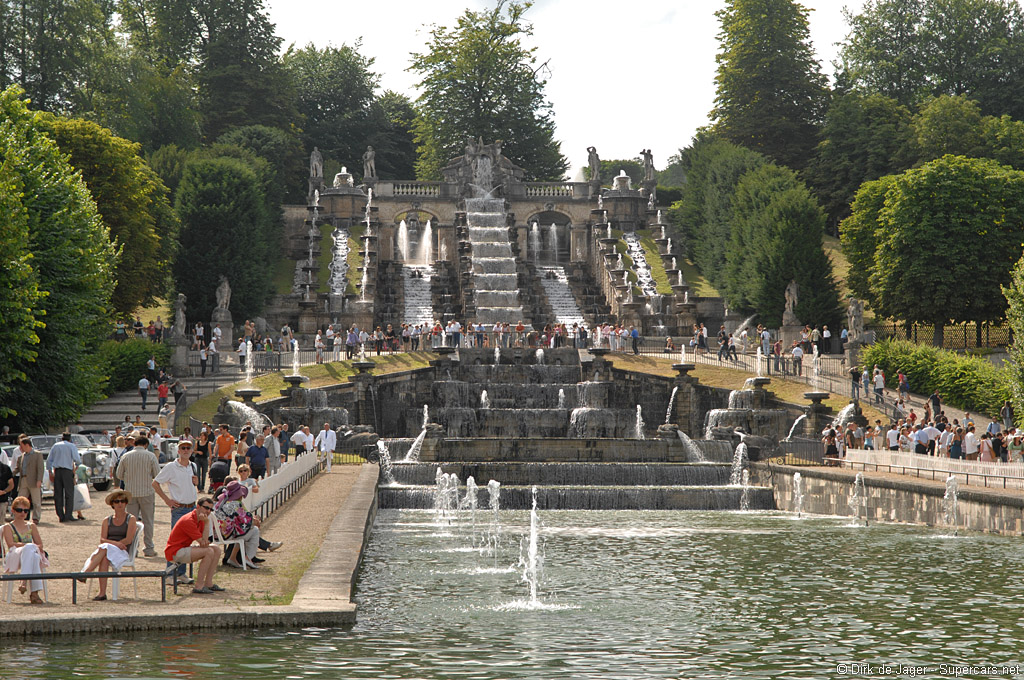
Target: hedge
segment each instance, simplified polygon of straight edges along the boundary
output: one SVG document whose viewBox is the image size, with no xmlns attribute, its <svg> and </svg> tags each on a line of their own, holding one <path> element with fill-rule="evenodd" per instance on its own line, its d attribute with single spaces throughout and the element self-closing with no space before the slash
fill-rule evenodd
<svg viewBox="0 0 1024 680">
<path fill-rule="evenodd" d="M 908 377 L 911 392 L 927 396 L 937 389 L 945 404 L 989 417 L 998 415 L 1004 402 L 1012 398 L 1012 376 L 1009 370 L 996 367 L 986 359 L 890 338 L 863 348 L 860 355 L 860 363 L 868 368 L 877 365 L 885 371 L 887 386 L 898 389 L 897 373 L 902 370 Z"/>
<path fill-rule="evenodd" d="M 136 387 L 139 380 L 146 371 L 146 363 L 150 356 L 154 356 L 158 367 L 168 366 L 170 358 L 170 348 L 165 344 L 139 339 L 133 339 L 121 342 L 107 341 L 100 345 L 98 359 L 105 368 L 104 371 L 109 379 L 104 391 L 109 395 L 119 391 L 131 390 Z"/>
</svg>

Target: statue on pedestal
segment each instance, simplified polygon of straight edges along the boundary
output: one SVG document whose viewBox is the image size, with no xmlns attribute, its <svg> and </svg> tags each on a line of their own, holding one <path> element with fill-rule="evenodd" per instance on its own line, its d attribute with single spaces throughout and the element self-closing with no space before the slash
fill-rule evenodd
<svg viewBox="0 0 1024 680">
<path fill-rule="evenodd" d="M 600 183 L 600 160 L 597 152 L 595 146 L 587 147 L 588 155 L 588 163 L 590 174 L 590 181 L 593 182 Z"/>
<path fill-rule="evenodd" d="M 226 276 L 221 275 L 219 284 L 216 290 L 216 309 L 228 310 L 230 304 L 231 290 Z"/>
<path fill-rule="evenodd" d="M 783 326 L 797 326 L 801 323 L 796 316 L 794 310 L 798 303 L 799 293 L 799 285 L 792 279 L 785 289 L 785 309 L 783 315 Z"/>
<path fill-rule="evenodd" d="M 377 179 L 375 164 L 375 153 L 372 146 L 367 146 L 367 149 L 362 158 L 364 166 L 364 170 L 363 175 L 364 179 Z"/>
<path fill-rule="evenodd" d="M 175 310 L 174 323 L 171 332 L 175 335 L 183 337 L 187 335 L 185 309 L 187 297 L 180 292 L 175 303 Z"/>
<path fill-rule="evenodd" d="M 850 299 L 847 312 L 848 320 L 848 336 L 850 341 L 861 339 L 865 330 L 863 316 L 864 307 L 863 302 L 851 296 Z"/>
<path fill-rule="evenodd" d="M 644 175 L 644 181 L 652 181 L 655 179 L 654 174 L 654 169 L 653 156 L 650 149 L 645 149 L 641 151 L 641 156 L 643 161 Z"/>
<path fill-rule="evenodd" d="M 315 145 L 310 157 L 310 178 L 321 178 L 323 175 L 323 158 L 321 152 L 319 152 L 318 148 Z"/>
</svg>

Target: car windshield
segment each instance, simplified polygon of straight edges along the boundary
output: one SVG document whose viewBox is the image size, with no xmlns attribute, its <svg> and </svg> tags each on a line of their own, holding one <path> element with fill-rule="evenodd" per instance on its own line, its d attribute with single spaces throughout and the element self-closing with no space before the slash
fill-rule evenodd
<svg viewBox="0 0 1024 680">
<path fill-rule="evenodd" d="M 57 440 L 57 437 L 52 435 L 36 435 L 30 437 L 33 450 L 34 449 L 46 453 L 48 453 Z"/>
<path fill-rule="evenodd" d="M 96 446 L 106 447 L 112 445 L 111 441 L 108 435 L 105 435 L 101 433 L 91 433 L 85 436 Z"/>
<path fill-rule="evenodd" d="M 72 434 L 71 439 L 72 443 L 79 449 L 86 448 L 92 448 L 93 444 L 87 436 L 79 434 Z"/>
</svg>

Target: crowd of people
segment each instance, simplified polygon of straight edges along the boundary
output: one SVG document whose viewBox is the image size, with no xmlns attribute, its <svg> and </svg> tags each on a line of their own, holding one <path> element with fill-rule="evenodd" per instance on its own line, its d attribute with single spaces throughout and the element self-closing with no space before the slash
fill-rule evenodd
<svg viewBox="0 0 1024 680">
<path fill-rule="evenodd" d="M 112 512 L 100 522 L 98 546 L 82 565 L 83 582 L 89 572 L 107 573 L 118 570 L 129 561 L 131 547 L 136 540 L 145 558 L 158 556 L 154 533 L 157 500 L 169 508 L 171 529 L 163 553 L 168 568 L 175 567 L 179 583 L 192 584 L 194 594 L 208 594 L 224 590 L 212 581 L 219 563 L 238 568 L 259 568 L 258 551 L 276 551 L 283 543 L 268 540 L 261 533 L 261 519 L 250 512 L 244 501 L 251 493 L 258 493 L 261 479 L 287 464 L 289 450 L 298 455 L 316 450 L 330 457 L 338 441 L 328 422 L 315 438 L 307 425 L 290 434 L 287 424 L 263 427 L 260 432 L 249 422 L 235 438 L 226 424 L 215 429 L 206 422 L 195 437 L 187 427 L 177 441 L 176 458 L 164 461 L 160 432 L 126 416 L 129 425 L 117 424 L 110 433 L 112 490 L 104 500 Z M 44 464 L 42 452 L 33 449 L 30 437 L 20 434 L 14 460 L 0 458 L 0 523 L 6 519 L 9 497 L 11 518 L 0 531 L 4 549 L 3 572 L 37 574 L 50 564 L 40 531 L 43 475 L 49 473 L 54 486 L 54 508 L 60 523 L 78 521 L 72 509 L 73 472 L 81 457 L 67 432 L 60 443 L 53 446 Z M 41 603 L 42 580 L 26 578 L 19 591 L 29 593 L 30 603 Z M 242 538 L 244 548 L 222 551 L 216 534 L 225 539 Z M 97 601 L 107 600 L 107 578 L 101 578 Z M 194 581 L 185 574 L 188 563 L 200 563 Z"/>
</svg>

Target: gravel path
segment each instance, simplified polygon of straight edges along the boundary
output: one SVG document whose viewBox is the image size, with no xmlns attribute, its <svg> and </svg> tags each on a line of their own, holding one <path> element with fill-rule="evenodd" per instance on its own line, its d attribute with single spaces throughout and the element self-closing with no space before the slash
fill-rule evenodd
<svg viewBox="0 0 1024 680">
<path fill-rule="evenodd" d="M 65 613 L 130 611 L 134 613 L 156 614 L 163 611 L 177 613 L 202 610 L 208 603 L 225 606 L 288 604 L 304 572 L 317 553 L 335 516 L 345 500 L 361 469 L 361 465 L 334 465 L 331 473 L 321 473 L 263 523 L 261 534 L 269 540 L 284 541 L 284 546 L 274 553 L 262 552 L 258 555 L 266 560 L 259 570 L 240 570 L 221 566 L 213 581 L 228 590 L 224 593 L 209 595 L 192 595 L 190 586 L 179 587 L 178 597 L 169 587 L 167 603 L 160 602 L 159 578 L 138 578 L 138 600 L 130 578 L 122 579 L 119 601 L 95 602 L 86 597 L 87 586 L 79 585 L 79 605 L 72 605 L 72 585 L 70 580 L 48 581 L 49 604 L 29 605 L 27 595 L 19 595 L 16 586 L 11 605 L 0 600 L 0 620 L 6 617 L 33 618 Z M 51 563 L 48 572 L 77 572 L 98 544 L 101 520 L 110 513 L 103 500 L 108 492 L 92 491 L 93 508 L 84 512 L 87 520 L 60 525 L 55 516 L 51 502 L 45 500 L 39 530 Z M 158 498 L 154 539 L 159 556 L 147 559 L 140 552 L 135 564 L 138 571 L 164 568 L 163 550 L 169 533 L 170 511 Z M 91 595 L 98 593 L 98 582 L 93 581 Z"/>
</svg>

